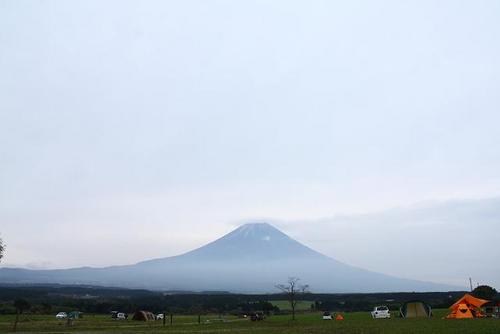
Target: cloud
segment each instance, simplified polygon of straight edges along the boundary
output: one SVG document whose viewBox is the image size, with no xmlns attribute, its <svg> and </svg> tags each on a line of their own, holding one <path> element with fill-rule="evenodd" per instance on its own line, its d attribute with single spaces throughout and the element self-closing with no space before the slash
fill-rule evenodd
<svg viewBox="0 0 500 334">
<path fill-rule="evenodd" d="M 500 197 L 486 199 L 435 201 L 369 214 L 340 216 L 315 220 L 303 220 L 285 223 L 293 236 L 328 255 L 350 264 L 369 269 L 413 279 L 430 280 L 451 284 L 464 285 L 470 276 L 477 283 L 500 286 L 500 269 L 492 264 L 492 257 L 500 240 Z"/>
</svg>

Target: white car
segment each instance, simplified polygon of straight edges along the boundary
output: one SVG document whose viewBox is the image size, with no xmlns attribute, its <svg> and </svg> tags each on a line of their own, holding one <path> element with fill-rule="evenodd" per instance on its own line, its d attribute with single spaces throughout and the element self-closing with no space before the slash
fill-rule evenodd
<svg viewBox="0 0 500 334">
<path fill-rule="evenodd" d="M 67 313 L 65 312 L 59 312 L 56 316 L 57 319 L 63 319 L 67 318 Z"/>
<path fill-rule="evenodd" d="M 376 306 L 372 312 L 371 313 L 372 318 L 377 319 L 386 318 L 390 318 L 390 312 L 387 306 Z"/>
<path fill-rule="evenodd" d="M 332 316 L 330 312 L 324 312 L 322 318 L 324 320 L 332 320 Z"/>
<path fill-rule="evenodd" d="M 162 313 L 160 313 L 156 315 L 156 320 L 160 320 L 164 319 L 164 314 Z"/>
</svg>

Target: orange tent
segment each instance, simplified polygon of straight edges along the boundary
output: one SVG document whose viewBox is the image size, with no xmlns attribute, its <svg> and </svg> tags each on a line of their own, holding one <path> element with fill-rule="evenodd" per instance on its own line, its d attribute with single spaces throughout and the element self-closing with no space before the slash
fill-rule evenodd
<svg viewBox="0 0 500 334">
<path fill-rule="evenodd" d="M 344 320 L 344 316 L 343 318 L 342 314 L 337 314 L 335 318 L 335 320 Z"/>
<path fill-rule="evenodd" d="M 452 305 L 450 306 L 451 312 L 446 318 L 449 319 L 477 318 L 486 317 L 482 312 L 481 307 L 482 306 L 490 301 L 477 298 L 469 294 L 465 294 L 465 295 Z"/>
</svg>

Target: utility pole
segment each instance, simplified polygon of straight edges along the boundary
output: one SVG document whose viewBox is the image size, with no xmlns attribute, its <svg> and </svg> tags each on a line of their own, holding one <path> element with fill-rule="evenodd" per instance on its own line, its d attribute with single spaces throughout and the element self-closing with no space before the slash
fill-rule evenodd
<svg viewBox="0 0 500 334">
<path fill-rule="evenodd" d="M 469 277 L 470 289 L 471 293 L 473 290 L 472 281 L 471 277 Z"/>
</svg>

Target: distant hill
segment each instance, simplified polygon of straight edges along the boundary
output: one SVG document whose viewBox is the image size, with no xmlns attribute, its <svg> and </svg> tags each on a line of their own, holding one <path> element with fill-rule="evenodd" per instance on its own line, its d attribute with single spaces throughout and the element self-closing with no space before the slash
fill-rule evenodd
<svg viewBox="0 0 500 334">
<path fill-rule="evenodd" d="M 34 270 L 7 268 L 0 269 L 0 283 L 21 283 L 28 284 L 41 283 L 80 284 L 164 290 L 197 291 L 225 291 L 251 293 L 276 292 L 275 285 L 286 281 L 289 276 L 300 277 L 303 282 L 309 284 L 312 292 L 385 292 L 408 291 L 440 291 L 457 290 L 462 288 L 439 284 L 398 278 L 353 267 L 319 253 L 303 245 L 267 223 L 245 224 L 219 239 L 202 247 L 181 255 L 145 261 L 132 265 L 97 268 L 86 267 L 56 270 Z"/>
</svg>

